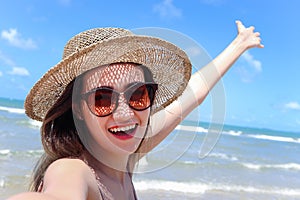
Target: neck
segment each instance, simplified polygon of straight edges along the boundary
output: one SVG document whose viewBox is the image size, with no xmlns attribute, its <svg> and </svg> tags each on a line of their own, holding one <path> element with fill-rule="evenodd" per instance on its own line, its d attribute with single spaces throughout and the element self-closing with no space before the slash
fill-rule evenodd
<svg viewBox="0 0 300 200">
<path fill-rule="evenodd" d="M 106 178 L 108 178 L 118 182 L 123 183 L 126 176 L 128 172 L 127 167 L 128 160 L 128 156 L 112 155 L 101 155 L 98 159 L 96 158 L 87 151 L 84 153 L 84 157 L 88 163 L 95 171 L 98 175 L 100 177 L 106 176 Z"/>
</svg>

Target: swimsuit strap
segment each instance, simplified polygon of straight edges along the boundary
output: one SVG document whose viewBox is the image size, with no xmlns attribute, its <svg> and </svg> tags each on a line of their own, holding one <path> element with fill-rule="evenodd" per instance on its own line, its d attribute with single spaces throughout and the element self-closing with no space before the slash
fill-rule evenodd
<svg viewBox="0 0 300 200">
<path fill-rule="evenodd" d="M 114 200 L 114 197 L 113 199 L 112 195 L 105 186 L 105 185 L 102 184 L 100 177 L 96 174 L 94 169 L 93 168 L 89 166 L 91 170 L 96 178 L 97 183 L 100 193 L 101 196 L 103 200 Z M 134 200 L 138 200 L 135 189 L 134 190 L 134 186 L 132 180 L 131 181 L 131 182 L 133 189 Z"/>
<path fill-rule="evenodd" d="M 134 186 L 132 181 L 131 181 L 133 189 L 134 199 L 137 200 L 138 200 Z"/>
<path fill-rule="evenodd" d="M 91 167 L 86 159 L 82 159 L 88 166 L 94 175 L 96 179 L 97 184 L 99 189 L 100 195 L 103 200 L 114 200 L 113 196 L 112 195 L 103 183 L 102 183 L 100 178 L 92 167 Z M 131 182 L 133 190 L 134 200 L 138 200 L 134 186 L 132 180 L 132 174 L 129 174 L 131 179 Z"/>
<path fill-rule="evenodd" d="M 82 160 L 88 165 L 88 166 L 94 175 L 95 176 L 99 191 L 100 192 L 100 196 L 102 200 L 114 200 L 114 197 L 113 199 L 112 195 L 105 186 L 105 185 L 102 184 L 101 181 L 100 177 L 96 174 L 95 170 L 91 167 L 85 159 Z"/>
</svg>

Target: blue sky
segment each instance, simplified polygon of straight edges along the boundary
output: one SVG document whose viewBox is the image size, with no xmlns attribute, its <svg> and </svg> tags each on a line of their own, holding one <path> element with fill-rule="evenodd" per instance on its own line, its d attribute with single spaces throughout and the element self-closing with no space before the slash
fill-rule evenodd
<svg viewBox="0 0 300 200">
<path fill-rule="evenodd" d="M 52 66 L 60 61 L 64 45 L 70 37 L 86 29 L 97 27 L 120 27 L 130 29 L 145 27 L 162 27 L 178 31 L 190 37 L 199 43 L 208 53 L 212 57 L 216 57 L 236 35 L 235 19 L 241 19 L 246 26 L 254 25 L 261 35 L 265 49 L 252 49 L 244 54 L 225 76 L 223 80 L 226 97 L 226 114 L 225 123 L 244 126 L 294 131 L 300 132 L 300 94 L 299 90 L 300 82 L 300 49 L 300 13 L 299 15 L 300 1 L 296 0 L 242 0 L 152 0 L 146 1 L 128 0 L 95 1 L 81 0 L 10 0 L 1 2 L 0 11 L 0 97 L 8 97 L 23 100 L 33 84 Z M 209 111 L 203 110 L 203 120 L 209 119 Z M 209 107 L 209 98 L 202 107 Z"/>
</svg>

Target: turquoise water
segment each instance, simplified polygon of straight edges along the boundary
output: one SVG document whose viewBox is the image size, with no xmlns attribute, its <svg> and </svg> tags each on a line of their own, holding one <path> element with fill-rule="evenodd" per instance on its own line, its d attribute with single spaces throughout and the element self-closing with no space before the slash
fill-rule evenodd
<svg viewBox="0 0 300 200">
<path fill-rule="evenodd" d="M 135 186 L 140 199 L 262 199 L 300 199 L 300 133 L 296 133 L 254 128 L 224 125 L 220 136 L 210 152 L 204 157 L 200 156 L 201 147 L 210 134 L 211 124 L 203 122 L 184 121 L 162 143 L 144 158 L 140 162 L 137 168 L 137 173 L 134 177 Z M 25 190 L 33 167 L 36 161 L 42 153 L 39 132 L 40 123 L 29 119 L 24 113 L 23 101 L 0 98 L 0 200 L 8 196 Z"/>
</svg>

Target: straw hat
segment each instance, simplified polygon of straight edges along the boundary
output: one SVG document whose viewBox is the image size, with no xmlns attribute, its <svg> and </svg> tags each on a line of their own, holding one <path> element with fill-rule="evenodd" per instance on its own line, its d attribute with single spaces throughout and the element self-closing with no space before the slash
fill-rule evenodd
<svg viewBox="0 0 300 200">
<path fill-rule="evenodd" d="M 40 121 L 42 121 L 49 110 L 59 98 L 68 84 L 75 78 L 86 71 L 102 65 L 120 62 L 131 62 L 144 65 L 150 69 L 153 74 L 154 81 L 159 85 L 154 104 L 152 108 L 153 113 L 157 112 L 168 105 L 181 95 L 186 86 L 191 74 L 191 63 L 186 53 L 174 45 L 161 39 L 147 36 L 136 35 L 126 29 L 116 28 L 97 28 L 82 32 L 70 39 L 65 46 L 62 60 L 48 71 L 44 75 L 32 88 L 25 101 L 25 110 L 27 115 L 31 118 Z"/>
</svg>

